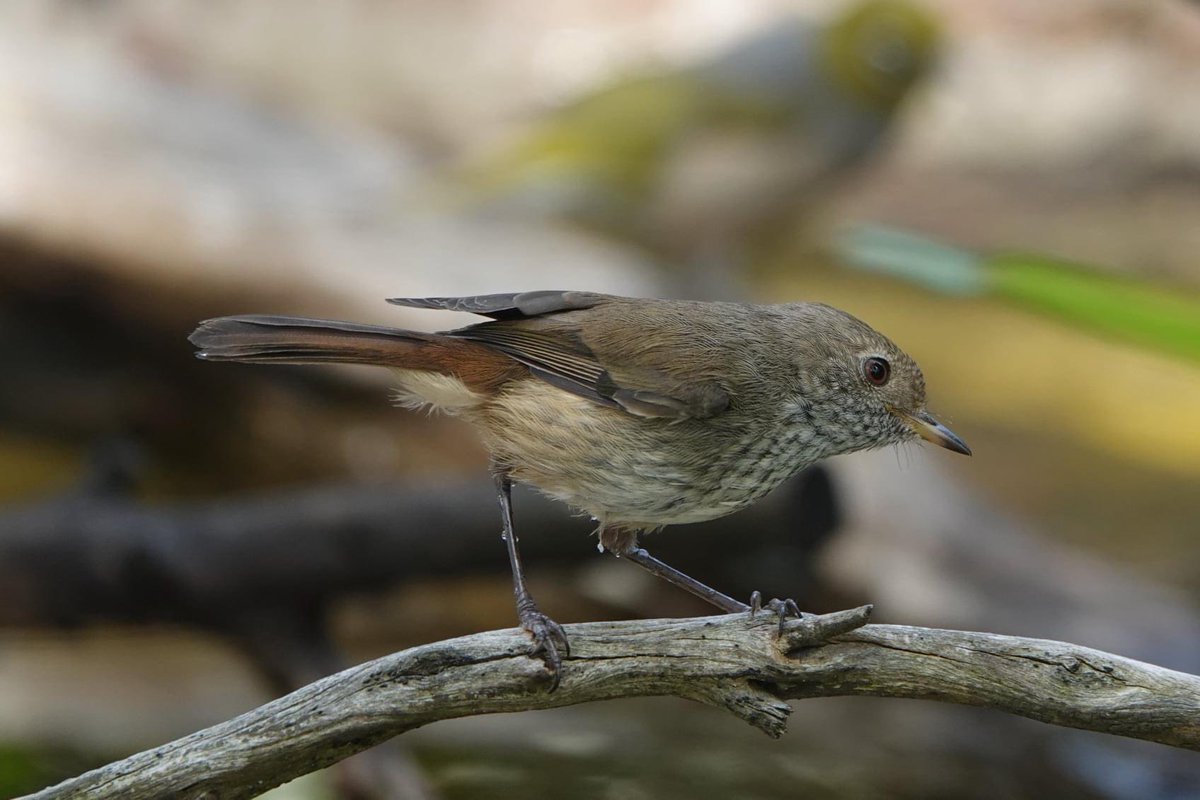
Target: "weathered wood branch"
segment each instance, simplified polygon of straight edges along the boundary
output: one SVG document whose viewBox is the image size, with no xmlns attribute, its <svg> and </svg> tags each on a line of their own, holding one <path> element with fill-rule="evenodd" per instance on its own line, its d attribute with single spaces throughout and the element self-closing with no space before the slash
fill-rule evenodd
<svg viewBox="0 0 1200 800">
<path fill-rule="evenodd" d="M 541 662 L 528 656 L 529 638 L 517 629 L 482 633 L 405 650 L 327 677 L 229 721 L 74 778 L 30 796 L 36 800 L 68 798 L 246 798 L 430 722 L 479 714 L 549 708 L 620 697 L 673 695 L 724 708 L 776 738 L 783 733 L 790 710 L 784 699 L 842 695 L 865 695 L 930 699 L 987 707 L 1059 725 L 1134 737 L 1200 751 L 1200 678 L 1063 642 L 893 625 L 865 625 L 871 608 L 861 608 L 789 622 L 781 636 L 771 615 L 592 623 L 566 626 L 573 646 L 558 691 L 547 693 L 548 676 Z"/>
</svg>

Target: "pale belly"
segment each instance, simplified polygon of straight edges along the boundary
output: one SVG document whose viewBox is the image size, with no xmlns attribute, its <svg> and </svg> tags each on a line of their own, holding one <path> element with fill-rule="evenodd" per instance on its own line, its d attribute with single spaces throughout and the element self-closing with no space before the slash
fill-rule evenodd
<svg viewBox="0 0 1200 800">
<path fill-rule="evenodd" d="M 756 501 L 819 456 L 802 430 L 766 436 L 753 429 L 740 429 L 727 420 L 692 420 L 680 422 L 639 418 L 530 381 L 525 390 L 510 393 L 481 419 L 487 443 L 497 462 L 507 467 L 512 477 L 591 515 L 605 525 L 644 530 L 666 525 L 705 521 L 727 515 Z"/>
</svg>

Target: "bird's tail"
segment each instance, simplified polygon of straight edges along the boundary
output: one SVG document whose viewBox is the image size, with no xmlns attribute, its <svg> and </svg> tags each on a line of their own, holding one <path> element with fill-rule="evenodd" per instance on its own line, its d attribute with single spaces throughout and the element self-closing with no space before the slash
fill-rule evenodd
<svg viewBox="0 0 1200 800">
<path fill-rule="evenodd" d="M 337 321 L 266 315 L 247 315 L 216 318 L 202 322 L 190 336 L 189 341 L 198 348 L 197 357 L 205 360 L 303 364 L 326 363 L 353 363 L 441 371 L 442 365 L 428 364 L 427 346 L 440 336 L 401 329 Z"/>
<path fill-rule="evenodd" d="M 501 352 L 477 342 L 450 335 L 336 321 L 277 316 L 249 315 L 212 319 L 201 323 L 188 339 L 198 348 L 197 356 L 203 360 L 295 364 L 345 363 L 384 366 L 398 369 L 397 402 L 410 407 L 432 407 L 453 414 L 479 405 L 512 379 L 528 374 L 528 369 Z"/>
</svg>

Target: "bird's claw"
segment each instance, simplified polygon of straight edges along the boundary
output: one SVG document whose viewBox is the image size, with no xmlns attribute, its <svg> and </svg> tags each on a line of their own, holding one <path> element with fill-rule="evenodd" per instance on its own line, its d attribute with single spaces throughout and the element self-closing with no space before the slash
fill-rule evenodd
<svg viewBox="0 0 1200 800">
<path fill-rule="evenodd" d="M 563 657 L 569 657 L 570 651 L 569 642 L 562 626 L 542 613 L 532 601 L 528 598 L 518 602 L 518 611 L 521 627 L 529 633 L 534 641 L 534 647 L 530 652 L 530 656 L 540 656 L 551 675 L 552 682 L 549 691 L 554 692 L 560 683 Z"/>
<path fill-rule="evenodd" d="M 750 600 L 750 614 L 752 618 L 760 611 L 766 610 L 778 614 L 778 633 L 783 634 L 786 618 L 791 617 L 798 619 L 803 619 L 803 613 L 793 599 L 784 599 L 774 598 L 764 604 L 761 592 L 756 590 L 752 594 Z"/>
</svg>

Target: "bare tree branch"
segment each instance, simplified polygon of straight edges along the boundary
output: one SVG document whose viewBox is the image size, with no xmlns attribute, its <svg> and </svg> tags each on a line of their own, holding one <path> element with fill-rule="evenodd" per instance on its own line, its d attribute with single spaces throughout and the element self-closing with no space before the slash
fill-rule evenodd
<svg viewBox="0 0 1200 800">
<path fill-rule="evenodd" d="M 781 636 L 771 615 L 592 623 L 566 626 L 573 646 L 558 691 L 547 693 L 548 676 L 540 660 L 528 657 L 529 638 L 517 629 L 482 633 L 405 650 L 327 677 L 229 721 L 74 778 L 30 796 L 35 799 L 247 798 L 429 722 L 479 714 L 549 708 L 620 697 L 675 695 L 724 708 L 776 738 L 783 733 L 790 708 L 783 699 L 841 695 L 865 695 L 930 699 L 992 708 L 1054 724 L 1133 737 L 1200 751 L 1200 678 L 1063 642 L 893 625 L 865 625 L 870 606 L 789 622 Z"/>
</svg>

